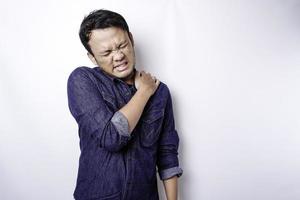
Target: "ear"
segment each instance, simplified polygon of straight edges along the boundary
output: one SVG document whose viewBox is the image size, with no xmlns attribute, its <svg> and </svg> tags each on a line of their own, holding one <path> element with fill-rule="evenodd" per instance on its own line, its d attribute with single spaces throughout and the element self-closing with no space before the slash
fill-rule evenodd
<svg viewBox="0 0 300 200">
<path fill-rule="evenodd" d="M 132 46 L 134 46 L 134 42 L 132 33 L 130 31 L 129 34 L 128 33 L 130 41 L 132 42 Z"/>
<path fill-rule="evenodd" d="M 87 55 L 93 64 L 98 65 L 98 64 L 94 56 L 88 52 Z"/>
</svg>

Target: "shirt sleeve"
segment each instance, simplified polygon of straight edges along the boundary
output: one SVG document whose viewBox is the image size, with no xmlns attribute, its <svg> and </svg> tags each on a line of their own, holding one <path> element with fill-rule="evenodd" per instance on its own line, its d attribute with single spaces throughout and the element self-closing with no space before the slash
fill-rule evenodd
<svg viewBox="0 0 300 200">
<path fill-rule="evenodd" d="M 74 70 L 69 76 L 67 85 L 68 97 L 68 104 L 71 113 L 77 122 L 79 127 L 79 135 L 84 144 L 84 141 L 89 141 L 92 139 L 96 141 L 99 147 L 105 148 L 109 151 L 115 152 L 120 151 L 123 147 L 127 145 L 131 137 L 129 133 L 128 122 L 126 118 L 122 113 L 118 111 L 114 113 L 109 110 L 99 90 L 87 72 L 83 69 L 79 67 Z"/>
<path fill-rule="evenodd" d="M 179 141 L 179 137 L 176 129 L 175 128 L 175 123 L 173 114 L 172 101 L 170 92 L 168 88 L 167 87 L 168 94 L 167 105 L 166 103 L 165 114 L 162 130 L 159 142 L 158 154 L 158 158 L 157 162 L 158 172 L 161 180 L 165 180 L 170 178 L 174 176 L 178 176 L 179 177 L 183 174 L 183 170 L 179 167 L 178 153 Z"/>
<path fill-rule="evenodd" d="M 118 111 L 116 112 L 115 112 L 111 120 L 111 121 L 115 126 L 119 133 L 119 134 L 130 137 L 129 123 L 127 119 L 123 113 L 119 111 Z"/>
</svg>

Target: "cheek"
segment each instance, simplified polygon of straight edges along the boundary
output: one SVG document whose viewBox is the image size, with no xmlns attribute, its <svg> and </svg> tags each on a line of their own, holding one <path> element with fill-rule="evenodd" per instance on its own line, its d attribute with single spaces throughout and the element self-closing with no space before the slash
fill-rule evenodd
<svg viewBox="0 0 300 200">
<path fill-rule="evenodd" d="M 106 67 L 110 67 L 112 65 L 112 61 L 111 63 L 108 59 L 106 60 L 102 60 L 98 63 L 101 65 Z"/>
<path fill-rule="evenodd" d="M 128 57 L 131 59 L 134 59 L 135 58 L 135 54 L 134 50 L 129 50 L 127 56 Z"/>
</svg>

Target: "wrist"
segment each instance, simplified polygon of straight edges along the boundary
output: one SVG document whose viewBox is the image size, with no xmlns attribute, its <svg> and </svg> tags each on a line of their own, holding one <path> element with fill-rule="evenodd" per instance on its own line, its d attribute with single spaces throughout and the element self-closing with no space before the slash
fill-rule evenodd
<svg viewBox="0 0 300 200">
<path fill-rule="evenodd" d="M 141 93 L 141 96 L 146 97 L 148 100 L 151 96 L 151 93 L 150 92 L 147 88 L 141 87 L 139 87 L 137 91 L 140 95 Z"/>
</svg>

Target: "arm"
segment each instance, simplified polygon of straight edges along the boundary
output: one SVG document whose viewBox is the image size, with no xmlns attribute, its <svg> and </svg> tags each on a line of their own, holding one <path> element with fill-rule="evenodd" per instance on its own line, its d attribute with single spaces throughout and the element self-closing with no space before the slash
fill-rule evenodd
<svg viewBox="0 0 300 200">
<path fill-rule="evenodd" d="M 150 97 L 149 93 L 144 90 L 139 88 L 134 95 L 126 105 L 122 107 L 119 111 L 120 112 L 125 116 L 128 121 L 129 126 L 129 130 L 130 134 L 132 132 L 141 116 L 141 115 L 146 104 Z"/>
<path fill-rule="evenodd" d="M 130 109 L 135 105 L 133 112 L 137 112 L 138 109 L 142 110 L 149 98 L 148 95 L 144 94 L 144 90 L 137 91 L 133 98 L 119 111 L 112 113 L 108 108 L 101 94 L 87 73 L 81 68 L 76 68 L 70 75 L 68 81 L 68 102 L 70 111 L 77 122 L 81 133 L 80 137 L 84 142 L 95 140 L 99 146 L 113 152 L 121 150 L 128 143 L 131 138 L 129 132 L 129 126 L 127 120 L 124 115 L 120 112 L 123 109 Z"/>
<path fill-rule="evenodd" d="M 129 136 L 132 132 L 141 116 L 141 115 L 146 104 L 150 97 L 149 93 L 142 89 L 138 89 L 137 91 L 127 104 L 125 105 L 119 110 L 115 113 L 111 120 L 113 122 L 120 134 Z"/>
<path fill-rule="evenodd" d="M 177 181 L 178 177 L 177 176 L 173 176 L 172 178 L 164 180 L 163 182 L 166 195 L 167 199 L 168 200 L 177 200 L 177 190 L 178 186 L 177 185 Z"/>
<path fill-rule="evenodd" d="M 135 94 L 127 104 L 119 110 L 127 120 L 129 125 L 129 132 L 131 133 L 135 127 L 139 120 L 142 114 L 144 108 L 147 102 L 157 89 L 160 83 L 161 82 L 157 79 L 153 79 L 150 73 L 146 73 L 143 71 L 140 72 L 136 70 L 135 73 L 135 79 L 134 81 L 137 88 L 137 92 Z"/>
<path fill-rule="evenodd" d="M 168 98 L 165 110 L 165 118 L 164 118 L 162 130 L 159 143 L 158 154 L 158 159 L 157 163 L 159 175 L 161 180 L 163 180 L 166 195 L 169 200 L 173 200 L 173 199 L 177 200 L 177 179 L 182 175 L 183 171 L 179 166 L 178 155 L 179 139 L 177 131 L 175 128 L 175 123 L 173 114 L 172 101 L 171 95 L 169 90 L 167 87 L 167 94 L 168 92 L 167 98 Z"/>
</svg>

